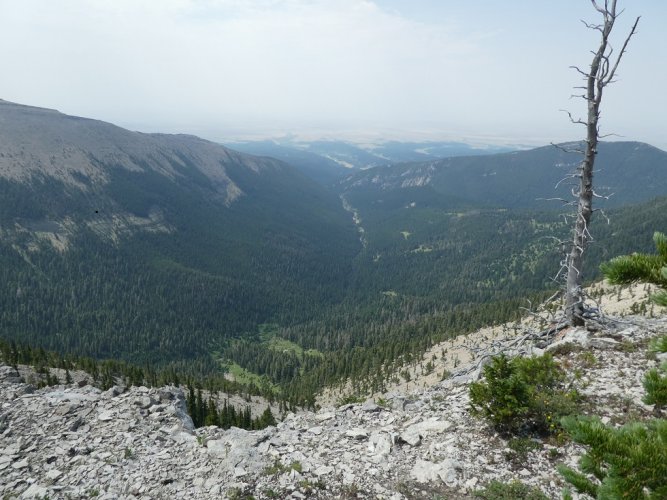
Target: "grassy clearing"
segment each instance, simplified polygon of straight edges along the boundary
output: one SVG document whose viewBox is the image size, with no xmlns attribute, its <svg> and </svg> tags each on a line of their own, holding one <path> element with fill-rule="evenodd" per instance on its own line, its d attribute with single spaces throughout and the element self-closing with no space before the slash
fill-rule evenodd
<svg viewBox="0 0 667 500">
<path fill-rule="evenodd" d="M 322 357 L 323 353 L 315 349 L 304 350 L 301 346 L 293 342 L 278 336 L 279 325 L 275 324 L 261 324 L 259 327 L 259 332 L 262 343 L 266 345 L 267 348 L 276 351 L 286 353 L 293 353 L 302 360 L 304 356 L 315 356 Z"/>
<path fill-rule="evenodd" d="M 281 388 L 275 384 L 267 377 L 256 374 L 245 369 L 236 363 L 226 361 L 228 362 L 221 362 L 222 369 L 225 369 L 232 379 L 238 383 L 245 384 L 254 385 L 261 388 L 267 388 L 276 394 L 281 394 Z"/>
</svg>

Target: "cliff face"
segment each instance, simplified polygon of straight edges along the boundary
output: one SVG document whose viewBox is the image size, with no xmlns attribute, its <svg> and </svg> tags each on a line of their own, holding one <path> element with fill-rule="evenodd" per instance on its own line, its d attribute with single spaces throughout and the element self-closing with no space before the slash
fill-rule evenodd
<svg viewBox="0 0 667 500">
<path fill-rule="evenodd" d="M 555 469 L 557 463 L 575 464 L 583 449 L 579 445 L 541 442 L 521 460 L 511 453 L 506 441 L 468 413 L 468 383 L 479 376 L 479 360 L 499 351 L 517 354 L 537 353 L 570 343 L 590 351 L 597 361 L 593 364 L 575 349 L 557 349 L 557 358 L 571 371 L 571 383 L 588 398 L 591 408 L 607 422 L 622 424 L 630 418 L 649 418 L 653 408 L 642 403 L 642 374 L 660 361 L 646 359 L 647 339 L 667 332 L 667 316 L 656 318 L 629 316 L 611 324 L 608 330 L 595 334 L 581 330 L 563 332 L 546 347 L 544 338 L 501 337 L 478 353 L 477 360 L 459 368 L 450 378 L 417 392 L 388 394 L 382 399 L 288 415 L 277 426 L 258 431 L 210 427 L 194 429 L 180 389 L 134 387 L 123 392 L 118 386 L 104 392 L 91 386 L 61 385 L 36 390 L 8 366 L 0 365 L 0 494 L 7 498 L 131 498 L 218 498 L 222 496 L 266 498 L 430 498 L 436 495 L 470 499 L 472 491 L 495 479 L 506 481 L 517 479 L 540 488 L 551 498 L 558 498 L 563 484 Z"/>
</svg>

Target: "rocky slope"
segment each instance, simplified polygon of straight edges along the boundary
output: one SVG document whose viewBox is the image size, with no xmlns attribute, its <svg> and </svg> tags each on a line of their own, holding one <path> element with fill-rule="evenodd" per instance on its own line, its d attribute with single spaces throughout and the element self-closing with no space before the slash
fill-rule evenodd
<svg viewBox="0 0 667 500">
<path fill-rule="evenodd" d="M 652 408 L 642 403 L 642 375 L 659 361 L 646 358 L 647 339 L 667 332 L 667 315 L 656 318 L 628 316 L 610 321 L 607 330 L 595 333 L 582 330 L 563 330 L 554 338 L 512 332 L 496 338 L 492 346 L 481 348 L 476 359 L 459 367 L 449 378 L 416 392 L 397 392 L 358 404 L 326 407 L 317 412 L 290 413 L 276 426 L 261 431 L 225 430 L 214 427 L 195 429 L 185 411 L 183 393 L 176 388 L 149 389 L 137 386 L 125 391 L 117 387 L 103 392 L 89 385 L 54 386 L 37 390 L 23 381 L 12 367 L 0 366 L 0 494 L 5 498 L 223 498 L 384 498 L 472 498 L 473 491 L 494 479 L 505 481 L 516 479 L 538 487 L 551 498 L 558 498 L 563 484 L 555 469 L 557 462 L 574 464 L 583 451 L 577 444 L 540 441 L 522 457 L 508 448 L 508 442 L 468 414 L 468 383 L 479 376 L 479 361 L 497 350 L 526 354 L 551 350 L 570 372 L 570 383 L 588 397 L 590 411 L 615 424 L 651 416 Z"/>
</svg>

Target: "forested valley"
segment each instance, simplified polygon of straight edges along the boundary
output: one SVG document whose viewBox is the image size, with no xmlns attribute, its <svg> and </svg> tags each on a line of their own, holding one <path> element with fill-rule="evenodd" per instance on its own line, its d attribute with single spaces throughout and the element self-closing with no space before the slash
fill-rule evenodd
<svg viewBox="0 0 667 500">
<path fill-rule="evenodd" d="M 260 395 L 287 405 L 312 405 L 321 388 L 349 381 L 358 395 L 380 389 L 397 375 L 399 366 L 416 358 L 431 344 L 491 324 L 516 319 L 523 308 L 552 294 L 563 250 L 554 242 L 569 238 L 570 225 L 561 217 L 566 208 L 539 198 L 554 197 L 554 183 L 579 160 L 553 147 L 473 157 L 464 156 L 355 170 L 339 169 L 312 176 L 280 160 L 243 154 L 193 136 L 136 133 L 102 122 L 64 115 L 58 112 L 0 101 L 0 118 L 11 125 L 0 137 L 0 330 L 4 356 L 13 363 L 37 359 L 41 365 L 83 365 L 97 374 L 101 385 L 109 385 L 115 372 L 133 384 L 175 383 L 205 390 Z M 592 229 L 594 240 L 587 253 L 586 280 L 596 280 L 599 263 L 630 251 L 651 251 L 653 232 L 667 226 L 667 180 L 667 153 L 643 143 L 620 142 L 601 144 L 599 185 L 613 196 Z M 312 168 L 330 168 L 331 161 L 319 161 Z M 299 165 L 312 160 L 313 154 L 299 156 Z M 196 411 L 204 414 L 205 397 Z"/>
<path fill-rule="evenodd" d="M 81 232 L 68 252 L 57 252 L 46 243 L 37 251 L 22 255 L 3 242 L 1 273 L 0 319 L 5 339 L 62 353 L 127 362 L 141 369 L 139 378 L 175 382 L 188 382 L 208 389 L 259 394 L 297 404 L 312 404 L 314 394 L 324 386 L 351 379 L 356 392 L 377 390 L 397 375 L 397 368 L 436 342 L 483 326 L 517 318 L 528 297 L 536 302 L 552 293 L 560 255 L 551 238 L 566 236 L 568 228 L 557 213 L 522 210 L 473 210 L 457 212 L 429 209 L 427 214 L 399 213 L 380 221 L 366 220 L 365 244 L 336 283 L 329 280 L 328 262 L 314 263 L 306 274 L 309 283 L 291 284 L 287 276 L 298 279 L 289 262 L 279 283 L 263 283 L 261 271 L 250 277 L 262 284 L 261 290 L 247 288 L 213 272 L 185 266 L 155 251 L 168 243 L 151 244 L 151 236 L 135 236 L 115 247 L 91 233 Z M 589 253 L 589 280 L 597 278 L 598 263 L 631 250 L 649 251 L 653 228 L 667 226 L 667 198 L 657 198 L 649 202 L 609 211 L 610 224 L 601 219 L 595 229 L 596 241 Z M 266 254 L 263 267 L 280 270 L 280 255 Z M 238 383 L 231 383 L 223 376 L 230 371 Z"/>
</svg>

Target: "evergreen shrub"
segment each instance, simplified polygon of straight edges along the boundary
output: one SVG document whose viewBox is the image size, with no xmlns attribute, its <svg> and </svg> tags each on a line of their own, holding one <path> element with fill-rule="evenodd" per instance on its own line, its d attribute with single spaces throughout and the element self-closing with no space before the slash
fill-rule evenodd
<svg viewBox="0 0 667 500">
<path fill-rule="evenodd" d="M 667 406 L 667 362 L 663 362 L 661 366 L 657 369 L 648 370 L 643 380 L 643 384 L 646 394 L 643 400 L 646 404 L 655 405 L 656 413 L 660 414 L 663 407 Z M 667 352 L 667 335 L 663 335 L 652 340 L 649 345 L 649 351 L 654 352 L 663 353 Z"/>
<path fill-rule="evenodd" d="M 667 406 L 667 362 L 664 362 L 659 369 L 652 369 L 647 372 L 643 380 L 643 386 L 646 392 L 646 394 L 643 399 L 644 403 L 654 405 L 657 413 L 661 411 L 663 407 Z"/>
<path fill-rule="evenodd" d="M 568 483 L 573 485 L 578 492 L 587 494 L 598 499 L 667 499 L 667 419 L 655 419 L 647 423 L 633 423 L 617 428 L 604 425 L 597 417 L 564 417 L 560 423 L 576 442 L 586 445 L 588 449 L 579 462 L 580 472 L 561 464 L 558 469 Z"/>
<path fill-rule="evenodd" d="M 653 239 L 656 246 L 657 254 L 641 254 L 635 253 L 631 255 L 619 256 L 600 266 L 601 271 L 610 282 L 616 284 L 625 284 L 640 281 L 645 281 L 664 287 L 650 298 L 658 305 L 667 306 L 667 290 L 664 289 L 667 285 L 667 236 L 660 232 L 655 232 Z"/>
<path fill-rule="evenodd" d="M 565 386 L 565 373 L 549 354 L 537 357 L 524 357 L 509 358 L 502 354 L 493 358 L 490 363 L 484 367 L 484 381 L 472 383 L 469 390 L 472 414 L 484 418 L 499 432 L 506 435 L 522 435 L 533 434 L 546 435 L 556 433 L 559 429 L 558 421 L 562 416 L 576 413 L 579 397 L 576 391 L 566 391 Z"/>
<path fill-rule="evenodd" d="M 667 352 L 667 335 L 663 335 L 652 340 L 649 344 L 649 351 L 654 352 L 662 353 Z"/>
</svg>

